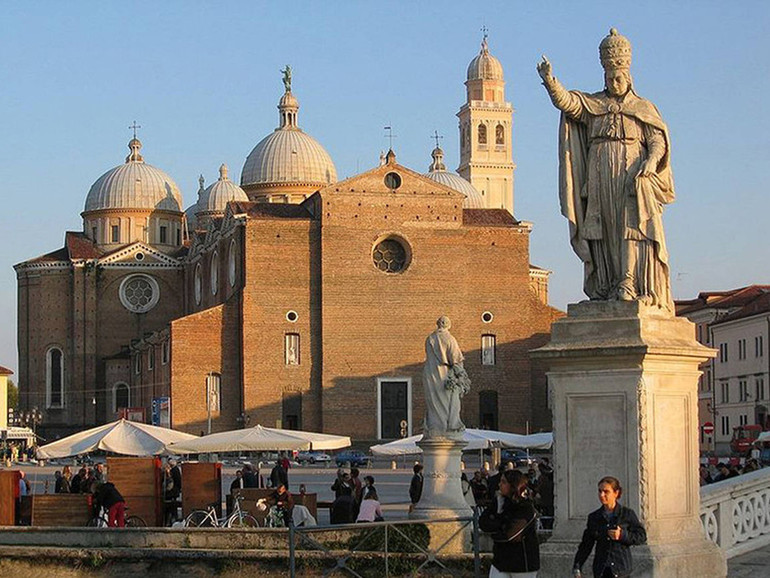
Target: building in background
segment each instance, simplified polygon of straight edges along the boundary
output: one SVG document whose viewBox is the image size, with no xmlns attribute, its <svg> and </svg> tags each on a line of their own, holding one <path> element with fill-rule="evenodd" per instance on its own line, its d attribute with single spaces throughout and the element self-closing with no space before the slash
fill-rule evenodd
<svg viewBox="0 0 770 578">
<path fill-rule="evenodd" d="M 227 165 L 220 164 L 218 180 L 206 188 L 202 176 L 196 201 L 184 211 L 181 193 L 169 175 L 145 162 L 141 142 L 133 135 L 126 160 L 97 179 L 86 197 L 82 231 L 65 233 L 65 247 L 17 265 L 21 405 L 44 408 L 43 428 L 49 439 L 124 416 L 199 433 L 259 424 L 341 433 L 366 440 L 399 437 L 404 420 L 408 434 L 421 430 L 423 343 L 440 315 L 449 315 L 475 388 L 462 404 L 465 424 L 520 432 L 550 428 L 544 372 L 530 363 L 528 351 L 547 342 L 551 322 L 562 314 L 547 305 L 548 271 L 528 263 L 531 224 L 513 217 L 512 107 L 504 101 L 502 65 L 491 55 L 485 37 L 480 53 L 469 66 L 468 101 L 461 111 L 461 175 L 446 171 L 442 150 L 436 146 L 428 173 L 421 174 L 399 164 L 392 149 L 373 169 L 339 183 L 332 158 L 318 141 L 300 129 L 298 101 L 286 69 L 277 127 L 248 153 L 238 185 L 230 179 Z"/>
<path fill-rule="evenodd" d="M 762 429 L 770 428 L 768 418 L 770 361 L 767 352 L 770 323 L 770 285 L 753 285 L 733 290 L 700 293 L 696 299 L 676 302 L 677 314 L 692 321 L 696 327 L 696 337 L 700 343 L 717 350 L 717 357 L 701 365 L 702 375 L 699 382 L 699 416 L 700 448 L 702 452 L 729 453 L 735 426 L 757 425 Z"/>
</svg>

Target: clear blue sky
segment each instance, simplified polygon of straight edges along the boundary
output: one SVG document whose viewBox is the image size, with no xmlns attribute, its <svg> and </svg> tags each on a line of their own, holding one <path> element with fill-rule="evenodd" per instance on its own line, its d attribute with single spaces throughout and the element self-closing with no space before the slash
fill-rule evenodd
<svg viewBox="0 0 770 578">
<path fill-rule="evenodd" d="M 81 230 L 80 212 L 90 185 L 104 172 L 124 160 L 131 121 L 138 120 L 146 161 L 168 172 L 181 188 L 187 206 L 194 201 L 200 172 L 211 182 L 224 161 L 237 176 L 252 147 L 278 124 L 276 104 L 283 90 L 279 71 L 288 62 L 294 70 L 294 92 L 301 102 L 299 125 L 326 146 L 342 179 L 374 166 L 386 142 L 382 126 L 393 125 L 398 162 L 422 172 L 428 169 L 434 129 L 441 133 L 449 167 L 458 166 L 457 111 L 463 102 L 466 66 L 478 51 L 482 24 L 489 28 L 491 51 L 505 67 L 507 97 L 514 105 L 515 217 L 533 222 L 531 262 L 551 270 L 551 303 L 559 308 L 582 298 L 582 268 L 568 246 L 567 225 L 557 209 L 557 118 L 534 69 L 541 54 L 547 54 L 565 86 L 590 91 L 603 88 L 597 46 L 612 25 L 633 42 L 635 89 L 658 106 L 671 132 L 677 200 L 665 213 L 675 298 L 693 298 L 698 292 L 770 282 L 770 254 L 763 222 L 770 213 L 767 170 L 770 153 L 770 114 L 763 109 L 770 93 L 770 4 L 765 1 L 529 2 L 234 2 L 171 1 L 157 2 L 4 2 L 0 31 L 0 183 L 4 207 L 0 215 L 0 364 L 16 370 L 16 279 L 11 265 L 62 247 L 65 230 Z"/>
</svg>

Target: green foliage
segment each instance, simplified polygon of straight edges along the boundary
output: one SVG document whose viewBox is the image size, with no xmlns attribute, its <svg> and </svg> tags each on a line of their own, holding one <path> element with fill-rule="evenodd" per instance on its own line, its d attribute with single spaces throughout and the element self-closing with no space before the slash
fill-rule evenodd
<svg viewBox="0 0 770 578">
<path fill-rule="evenodd" d="M 401 524 L 388 527 L 388 552 L 417 553 L 427 549 L 430 542 L 430 532 L 426 525 L 421 523 Z M 354 548 L 358 551 L 364 551 L 385 552 L 385 527 L 377 527 L 351 537 L 347 546 L 350 550 Z"/>
<path fill-rule="evenodd" d="M 19 394 L 18 388 L 12 380 L 8 379 L 7 384 L 7 398 L 8 408 L 18 408 Z"/>
</svg>

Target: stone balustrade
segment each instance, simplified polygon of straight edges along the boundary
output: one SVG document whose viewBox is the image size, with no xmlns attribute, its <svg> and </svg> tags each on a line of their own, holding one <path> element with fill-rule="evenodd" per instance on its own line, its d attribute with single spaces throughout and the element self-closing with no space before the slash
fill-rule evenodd
<svg viewBox="0 0 770 578">
<path fill-rule="evenodd" d="M 700 519 L 707 538 L 717 544 L 724 552 L 728 559 L 756 549 L 770 545 L 770 467 L 720 482 L 701 487 Z"/>
</svg>

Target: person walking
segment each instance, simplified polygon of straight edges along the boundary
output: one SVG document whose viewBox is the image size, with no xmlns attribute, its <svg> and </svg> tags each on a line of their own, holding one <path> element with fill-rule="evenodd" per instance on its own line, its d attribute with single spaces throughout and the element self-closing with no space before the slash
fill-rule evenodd
<svg viewBox="0 0 770 578">
<path fill-rule="evenodd" d="M 275 488 L 277 489 L 280 485 L 284 485 L 288 491 L 289 486 L 287 470 L 283 468 L 282 460 L 278 459 L 275 463 L 275 465 L 271 471 L 270 475 L 271 487 Z"/>
<path fill-rule="evenodd" d="M 479 520 L 480 529 L 491 534 L 494 541 L 492 562 L 489 578 L 536 578 L 540 566 L 538 537 L 536 531 L 537 512 L 532 501 L 529 497 L 528 478 L 518 470 L 507 470 L 501 473 L 499 485 L 499 496 L 484 512 Z"/>
<path fill-rule="evenodd" d="M 349 474 L 340 468 L 337 471 L 337 477 L 331 488 L 335 495 L 330 514 L 330 523 L 335 524 L 340 524 L 349 523 L 355 520 L 355 509 L 354 488 L 350 480 Z"/>
<path fill-rule="evenodd" d="M 413 476 L 410 483 L 409 494 L 411 503 L 409 511 L 413 511 L 416 505 L 419 501 L 421 497 L 423 486 L 423 467 L 420 463 L 413 466 Z"/>
<path fill-rule="evenodd" d="M 621 505 L 618 501 L 622 494 L 622 489 L 617 478 L 606 476 L 598 482 L 598 495 L 601 507 L 588 515 L 587 525 L 573 563 L 573 575 L 577 578 L 582 577 L 582 567 L 595 545 L 596 549 L 593 562 L 593 578 L 626 578 L 632 574 L 632 558 L 629 546 L 645 544 L 646 540 L 646 532 L 633 509 Z"/>
</svg>

